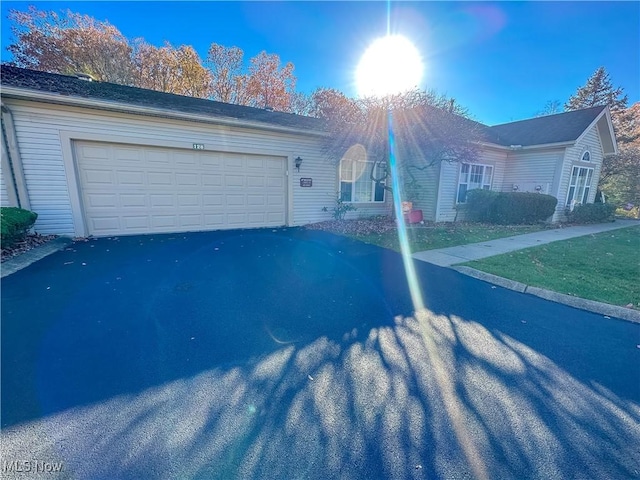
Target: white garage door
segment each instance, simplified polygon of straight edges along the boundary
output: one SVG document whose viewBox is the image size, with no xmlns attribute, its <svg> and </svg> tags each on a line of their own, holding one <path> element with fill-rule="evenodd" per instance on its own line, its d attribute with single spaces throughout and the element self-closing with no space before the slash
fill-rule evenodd
<svg viewBox="0 0 640 480">
<path fill-rule="evenodd" d="M 282 226 L 286 224 L 286 204 L 285 157 L 185 150 L 92 142 L 76 142 L 75 148 L 83 206 L 89 235 L 100 236 L 145 233 L 179 232 L 223 229 Z"/>
</svg>

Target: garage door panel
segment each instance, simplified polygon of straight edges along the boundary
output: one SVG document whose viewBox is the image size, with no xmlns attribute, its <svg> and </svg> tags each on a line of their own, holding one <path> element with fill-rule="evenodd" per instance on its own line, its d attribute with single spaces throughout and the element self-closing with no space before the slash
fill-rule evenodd
<svg viewBox="0 0 640 480">
<path fill-rule="evenodd" d="M 150 202 L 150 206 L 153 208 L 163 207 L 167 207 L 171 208 L 175 206 L 175 199 L 174 195 L 166 194 L 152 194 L 149 196 Z"/>
<path fill-rule="evenodd" d="M 215 227 L 221 227 L 225 225 L 225 217 L 223 213 L 217 213 L 215 214 L 204 214 L 204 220 L 206 226 Z"/>
<path fill-rule="evenodd" d="M 204 207 L 213 206 L 223 206 L 224 204 L 224 195 L 220 194 L 204 194 L 202 197 Z"/>
<path fill-rule="evenodd" d="M 107 231 L 114 231 L 120 229 L 120 221 L 119 217 L 115 216 L 109 217 L 96 217 L 92 218 L 93 230 L 97 232 Z"/>
<path fill-rule="evenodd" d="M 162 172 L 154 171 L 152 172 L 148 172 L 147 176 L 148 180 L 148 186 L 169 186 L 173 185 L 174 176 L 172 172 Z"/>
<path fill-rule="evenodd" d="M 201 226 L 203 222 L 202 215 L 198 214 L 184 214 L 179 216 L 180 227 L 196 227 Z"/>
<path fill-rule="evenodd" d="M 224 185 L 227 187 L 244 187 L 245 183 L 245 177 L 240 175 L 225 175 L 224 181 Z"/>
<path fill-rule="evenodd" d="M 151 225 L 156 228 L 169 228 L 173 229 L 178 226 L 177 217 L 176 215 L 151 215 Z"/>
<path fill-rule="evenodd" d="M 197 173 L 176 173 L 176 185 L 180 187 L 186 186 L 189 187 L 197 187 L 199 184 L 199 178 Z"/>
<path fill-rule="evenodd" d="M 265 165 L 265 161 L 263 159 L 257 158 L 248 158 L 247 161 L 246 165 L 248 170 L 253 170 L 258 169 L 263 170 Z"/>
<path fill-rule="evenodd" d="M 101 160 L 99 159 L 105 160 L 109 160 L 109 149 L 105 147 L 101 146 L 95 146 L 83 145 L 79 148 L 81 148 L 81 153 L 83 158 L 90 159 Z"/>
<path fill-rule="evenodd" d="M 284 195 L 270 194 L 272 195 L 267 195 L 267 205 L 274 207 L 276 207 L 283 204 L 285 200 Z"/>
<path fill-rule="evenodd" d="M 272 188 L 283 188 L 284 186 L 284 179 L 279 177 L 278 177 L 271 176 L 266 179 L 267 183 L 267 187 Z"/>
<path fill-rule="evenodd" d="M 149 217 L 146 215 L 142 215 L 138 216 L 128 216 L 123 218 L 123 226 L 126 231 L 143 231 L 147 230 L 150 226 Z"/>
<path fill-rule="evenodd" d="M 143 194 L 120 194 L 119 196 L 120 200 L 120 204 L 122 208 L 127 208 L 146 207 L 148 206 L 147 201 L 147 196 Z"/>
<path fill-rule="evenodd" d="M 224 161 L 224 166 L 229 169 L 238 169 L 240 170 L 244 168 L 243 159 L 241 156 L 236 155 L 234 156 L 225 156 Z"/>
<path fill-rule="evenodd" d="M 277 225 L 281 224 L 285 222 L 285 217 L 284 213 L 280 212 L 267 212 L 267 222 L 271 224 Z"/>
<path fill-rule="evenodd" d="M 132 164 L 137 165 L 141 164 L 143 156 L 143 152 L 141 150 L 132 148 L 124 148 L 120 147 L 114 149 L 115 157 L 116 162 L 126 164 Z"/>
<path fill-rule="evenodd" d="M 223 185 L 223 179 L 222 175 L 202 174 L 201 177 L 202 183 L 204 187 L 219 187 Z"/>
<path fill-rule="evenodd" d="M 144 173 L 140 171 L 118 171 L 116 174 L 116 183 L 123 185 L 144 185 Z"/>
<path fill-rule="evenodd" d="M 200 203 L 200 199 L 199 195 L 195 194 L 178 194 L 178 205 L 181 207 L 199 207 Z"/>
<path fill-rule="evenodd" d="M 114 182 L 114 172 L 110 170 L 104 170 L 88 169 L 83 171 L 81 177 L 84 184 L 90 185 L 94 184 L 99 185 L 107 185 L 111 186 Z"/>
<path fill-rule="evenodd" d="M 239 194 L 235 195 L 227 194 L 225 197 L 225 202 L 226 206 L 231 207 L 245 206 L 245 197 L 243 194 Z"/>
<path fill-rule="evenodd" d="M 176 152 L 174 155 L 176 165 L 189 165 L 194 166 L 198 164 L 198 159 L 196 153 L 192 153 Z"/>
<path fill-rule="evenodd" d="M 109 235 L 189 231 L 270 226 L 280 226 L 286 224 L 286 158 L 215 152 L 202 152 L 154 147 L 121 145 L 93 142 L 78 142 L 75 146 L 82 199 L 86 222 L 90 235 Z"/>
<path fill-rule="evenodd" d="M 145 150 L 145 157 L 146 161 L 150 164 L 157 165 L 169 165 L 171 158 L 170 152 L 163 151 L 159 150 Z"/>
<path fill-rule="evenodd" d="M 202 154 L 200 164 L 203 167 L 214 167 L 214 170 L 217 169 L 221 170 L 223 165 L 222 155 L 211 154 L 207 153 L 208 154 Z"/>
<path fill-rule="evenodd" d="M 111 194 L 107 193 L 102 194 L 98 193 L 88 195 L 88 202 L 91 207 L 98 208 L 118 208 L 118 197 L 116 193 Z"/>
<path fill-rule="evenodd" d="M 251 175 L 246 177 L 246 181 L 247 187 L 264 187 L 265 185 L 265 178 L 262 176 L 255 176 Z"/>
<path fill-rule="evenodd" d="M 263 195 L 247 195 L 247 205 L 251 207 L 259 206 L 263 206 L 266 205 L 265 196 Z"/>
</svg>

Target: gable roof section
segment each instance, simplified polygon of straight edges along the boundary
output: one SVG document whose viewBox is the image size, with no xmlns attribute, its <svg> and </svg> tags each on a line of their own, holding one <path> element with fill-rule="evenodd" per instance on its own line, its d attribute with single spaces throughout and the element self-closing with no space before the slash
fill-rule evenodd
<svg viewBox="0 0 640 480">
<path fill-rule="evenodd" d="M 68 97 L 76 97 L 165 110 L 182 113 L 226 118 L 281 127 L 313 131 L 322 131 L 323 122 L 316 118 L 213 101 L 104 82 L 82 80 L 76 77 L 1 65 L 1 87 L 9 86 Z"/>
<path fill-rule="evenodd" d="M 82 80 L 74 76 L 55 74 L 5 65 L 1 65 L 1 87 L 12 87 L 60 96 L 60 103 L 72 103 L 64 99 L 72 97 L 111 103 L 121 107 L 126 105 L 160 110 L 182 114 L 215 118 L 225 118 L 250 124 L 320 133 L 326 131 L 325 121 L 316 118 L 190 97 L 104 82 Z M 427 116 L 448 115 L 476 131 L 483 142 L 504 147 L 517 146 L 528 147 L 576 141 L 602 113 L 606 106 L 596 106 L 590 108 L 497 125 L 491 127 L 467 118 L 454 115 L 434 107 L 424 108 L 423 113 Z"/>
<path fill-rule="evenodd" d="M 517 145 L 524 146 L 546 145 L 551 144 L 576 141 L 606 108 L 606 106 L 596 106 L 594 107 L 519 121 L 488 127 L 494 141 L 500 145 L 507 146 Z"/>
</svg>

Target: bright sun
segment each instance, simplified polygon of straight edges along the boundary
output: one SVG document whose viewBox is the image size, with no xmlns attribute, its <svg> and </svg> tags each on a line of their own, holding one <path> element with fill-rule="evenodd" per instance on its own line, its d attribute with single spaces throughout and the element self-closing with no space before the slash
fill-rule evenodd
<svg viewBox="0 0 640 480">
<path fill-rule="evenodd" d="M 399 35 L 388 35 L 374 41 L 364 53 L 358 65 L 356 72 L 356 85 L 360 96 L 383 96 L 402 92 L 417 86 L 421 81 L 424 67 L 419 51 L 406 37 Z"/>
</svg>

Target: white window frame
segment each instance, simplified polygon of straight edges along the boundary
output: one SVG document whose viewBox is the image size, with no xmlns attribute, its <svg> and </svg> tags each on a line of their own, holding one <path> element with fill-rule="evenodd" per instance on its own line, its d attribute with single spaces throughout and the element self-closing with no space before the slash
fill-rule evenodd
<svg viewBox="0 0 640 480">
<path fill-rule="evenodd" d="M 381 169 L 385 168 L 385 165 L 373 161 L 358 161 L 352 163 L 365 164 L 362 169 L 356 168 L 352 164 L 351 173 L 351 179 L 343 179 L 342 164 L 341 160 L 339 167 L 339 194 L 342 201 L 346 203 L 384 203 L 386 199 L 386 189 L 382 189 L 382 200 L 375 200 L 376 192 L 376 184 L 380 183 L 382 187 L 387 184 L 384 180 L 377 182 L 371 179 L 370 173 L 373 164 L 377 163 L 376 168 L 380 176 L 382 176 Z M 369 199 L 365 199 L 359 198 L 354 201 L 354 194 L 355 188 L 358 182 L 364 182 L 366 181 L 371 182 L 371 193 Z M 351 183 L 351 188 L 348 194 L 350 198 L 345 198 L 345 193 L 343 190 L 343 183 Z M 360 170 L 361 174 L 357 175 Z"/>
<path fill-rule="evenodd" d="M 586 150 L 581 156 L 581 161 L 584 162 L 591 162 L 591 155 L 589 150 Z M 585 160 L 585 156 L 587 156 L 587 157 Z"/>
<path fill-rule="evenodd" d="M 472 190 L 480 188 L 487 190 L 491 190 L 493 176 L 495 169 L 495 165 L 472 163 L 461 163 L 456 191 L 456 204 L 465 204 L 467 193 Z M 478 175 L 477 169 L 481 168 L 481 182 L 471 182 L 471 175 Z M 464 197 L 462 201 L 460 200 L 461 194 L 461 187 L 465 185 Z M 471 188 L 469 188 L 469 185 L 476 185 Z M 490 173 L 486 174 L 488 169 L 490 169 Z M 477 172 L 473 172 L 474 168 Z"/>
<path fill-rule="evenodd" d="M 567 207 L 571 210 L 577 205 L 586 204 L 590 193 L 594 170 L 594 168 L 574 165 L 572 168 L 569 183 L 565 205 Z M 582 171 L 585 174 L 581 175 Z"/>
</svg>

